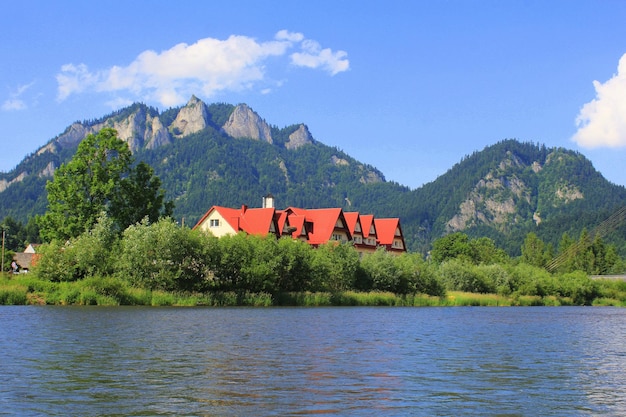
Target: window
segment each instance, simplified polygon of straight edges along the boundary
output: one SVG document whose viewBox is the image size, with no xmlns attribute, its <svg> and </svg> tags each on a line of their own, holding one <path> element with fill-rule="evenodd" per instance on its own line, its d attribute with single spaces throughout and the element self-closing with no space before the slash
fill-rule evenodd
<svg viewBox="0 0 626 417">
<path fill-rule="evenodd" d="M 358 244 L 361 244 L 362 243 L 362 239 L 361 236 L 354 236 L 354 242 Z"/>
<path fill-rule="evenodd" d="M 332 236 L 332 240 L 339 241 L 343 240 L 342 239 L 342 235 L 335 233 Z"/>
<path fill-rule="evenodd" d="M 219 227 L 219 219 L 210 219 L 209 227 Z"/>
</svg>

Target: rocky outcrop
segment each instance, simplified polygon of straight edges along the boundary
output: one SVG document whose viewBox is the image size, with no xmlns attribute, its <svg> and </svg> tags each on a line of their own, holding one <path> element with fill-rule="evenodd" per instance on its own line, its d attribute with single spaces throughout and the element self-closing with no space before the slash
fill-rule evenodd
<svg viewBox="0 0 626 417">
<path fill-rule="evenodd" d="M 208 112 L 206 104 L 199 99 L 194 95 L 185 106 L 181 108 L 176 118 L 169 128 L 175 138 L 180 138 L 195 133 L 207 127 L 208 123 Z"/>
<path fill-rule="evenodd" d="M 308 129 L 306 125 L 301 124 L 298 129 L 289 135 L 289 141 L 284 145 L 288 149 L 296 149 L 302 146 L 313 143 L 313 138 Z"/>
<path fill-rule="evenodd" d="M 360 177 L 359 182 L 365 184 L 377 183 L 384 182 L 384 178 L 381 175 L 374 171 L 370 171 L 368 170 Z"/>
<path fill-rule="evenodd" d="M 497 176 L 491 171 L 477 183 L 466 199 L 460 205 L 458 211 L 446 224 L 446 232 L 452 232 L 461 231 L 473 226 L 484 225 L 490 225 L 501 231 L 505 231 L 509 225 L 522 220 L 518 212 L 518 205 L 522 201 L 528 205 L 531 201 L 531 189 L 515 175 L 504 176 L 506 175 Z M 508 167 L 519 167 L 521 163 L 517 158 L 508 157 L 499 164 L 499 173 L 504 173 Z"/>
<path fill-rule="evenodd" d="M 579 199 L 583 199 L 584 197 L 583 193 L 580 191 L 578 187 L 572 184 L 568 184 L 562 183 L 557 186 L 555 193 L 556 199 L 566 204 Z"/>
<path fill-rule="evenodd" d="M 168 130 L 162 123 L 159 117 L 150 117 L 149 115 L 146 125 L 146 130 L 144 134 L 144 139 L 145 147 L 149 149 L 154 149 L 167 144 L 171 144 L 171 137 Z"/>
<path fill-rule="evenodd" d="M 83 140 L 87 135 L 94 132 L 94 127 L 84 125 L 78 122 L 75 122 L 62 134 L 58 137 L 57 136 L 56 142 L 63 147 L 70 146 L 77 146 L 79 142 Z"/>
<path fill-rule="evenodd" d="M 45 178 L 46 177 L 52 177 L 56 168 L 54 163 L 53 162 L 49 162 L 47 166 L 39 173 L 39 177 Z"/>
<path fill-rule="evenodd" d="M 4 179 L 0 180 L 0 192 L 4 192 L 7 188 L 16 183 L 22 182 L 28 175 L 26 172 L 23 172 L 13 179 L 9 181 L 8 181 Z"/>
<path fill-rule="evenodd" d="M 267 124 L 261 117 L 245 104 L 239 104 L 234 110 L 227 121 L 222 128 L 227 134 L 235 138 L 248 138 L 265 141 L 269 143 L 273 143 L 270 127 Z"/>
<path fill-rule="evenodd" d="M 343 158 L 340 158 L 335 155 L 332 155 L 331 158 L 331 162 L 336 166 L 348 166 L 350 165 L 349 161 Z"/>
<path fill-rule="evenodd" d="M 119 120 L 113 121 L 111 125 L 117 132 L 120 139 L 128 143 L 130 150 L 134 152 L 142 148 L 144 143 L 144 137 L 147 114 L 143 108 L 140 108 L 139 110 L 133 113 L 129 117 Z M 109 124 L 105 122 L 95 126 L 95 134 L 108 124 Z"/>
</svg>

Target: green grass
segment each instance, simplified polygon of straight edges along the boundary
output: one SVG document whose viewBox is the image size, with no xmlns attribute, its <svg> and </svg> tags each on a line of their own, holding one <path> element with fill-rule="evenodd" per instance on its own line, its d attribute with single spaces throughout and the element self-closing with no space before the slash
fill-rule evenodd
<svg viewBox="0 0 626 417">
<path fill-rule="evenodd" d="M 570 297 L 550 296 L 531 296 L 515 294 L 508 296 L 493 294 L 481 294 L 452 291 L 442 298 L 420 294 L 396 294 L 388 292 L 365 292 L 347 291 L 334 293 L 326 292 L 302 292 L 273 294 L 265 293 L 235 292 L 214 292 L 200 293 L 156 291 L 131 287 L 125 281 L 112 277 L 95 277 L 73 282 L 56 283 L 37 279 L 35 275 L 0 276 L 0 305 L 98 305 L 102 306 L 129 305 L 156 306 L 250 306 L 258 307 L 277 306 L 304 306 L 308 307 L 325 306 L 466 306 L 552 306 L 575 305 Z M 598 281 L 600 296 L 593 301 L 593 306 L 615 306 L 626 307 L 626 282 L 606 280 Z"/>
</svg>

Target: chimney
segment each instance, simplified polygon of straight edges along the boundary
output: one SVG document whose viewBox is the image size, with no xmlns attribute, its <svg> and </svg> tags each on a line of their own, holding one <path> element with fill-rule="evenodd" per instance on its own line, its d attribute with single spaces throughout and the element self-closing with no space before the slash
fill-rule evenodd
<svg viewBox="0 0 626 417">
<path fill-rule="evenodd" d="M 272 194 L 269 194 L 264 197 L 263 198 L 262 203 L 262 207 L 265 208 L 274 208 L 274 196 L 273 198 Z"/>
<path fill-rule="evenodd" d="M 247 212 L 248 206 L 244 204 L 243 204 L 241 208 L 241 213 L 244 214 L 245 214 L 246 210 Z"/>
</svg>

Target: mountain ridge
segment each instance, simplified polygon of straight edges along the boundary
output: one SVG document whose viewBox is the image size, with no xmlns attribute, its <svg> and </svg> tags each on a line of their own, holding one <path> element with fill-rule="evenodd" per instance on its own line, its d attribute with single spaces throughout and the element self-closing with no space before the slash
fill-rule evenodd
<svg viewBox="0 0 626 417">
<path fill-rule="evenodd" d="M 281 128 L 270 125 L 246 104 L 233 105 L 222 103 L 206 104 L 193 95 L 186 105 L 161 112 L 144 104 L 136 103 L 97 120 L 72 123 L 65 131 L 42 146 L 7 173 L 0 173 L 0 207 L 3 217 L 10 216 L 23 221 L 46 210 L 45 181 L 51 179 L 55 169 L 70 158 L 82 138 L 105 127 L 115 127 L 120 138 L 126 141 L 138 160 L 147 161 L 161 179 L 168 196 L 176 201 L 177 208 L 175 214 L 179 221 L 193 222 L 212 204 L 233 206 L 258 204 L 262 195 L 273 193 L 278 204 L 308 207 L 338 206 L 350 211 L 367 211 L 386 217 L 400 217 L 410 249 L 427 252 L 431 241 L 447 233 L 462 232 L 474 236 L 488 236 L 514 254 L 528 230 L 536 232 L 557 243 L 559 232 L 578 233 L 583 228 L 593 228 L 593 221 L 626 203 L 626 188 L 607 182 L 582 154 L 570 150 L 506 139 L 465 157 L 434 181 L 413 190 L 394 182 L 388 182 L 380 170 L 356 160 L 344 152 L 315 140 L 306 125 L 301 123 Z M 565 219 L 590 219 L 579 224 L 564 224 Z"/>
</svg>

